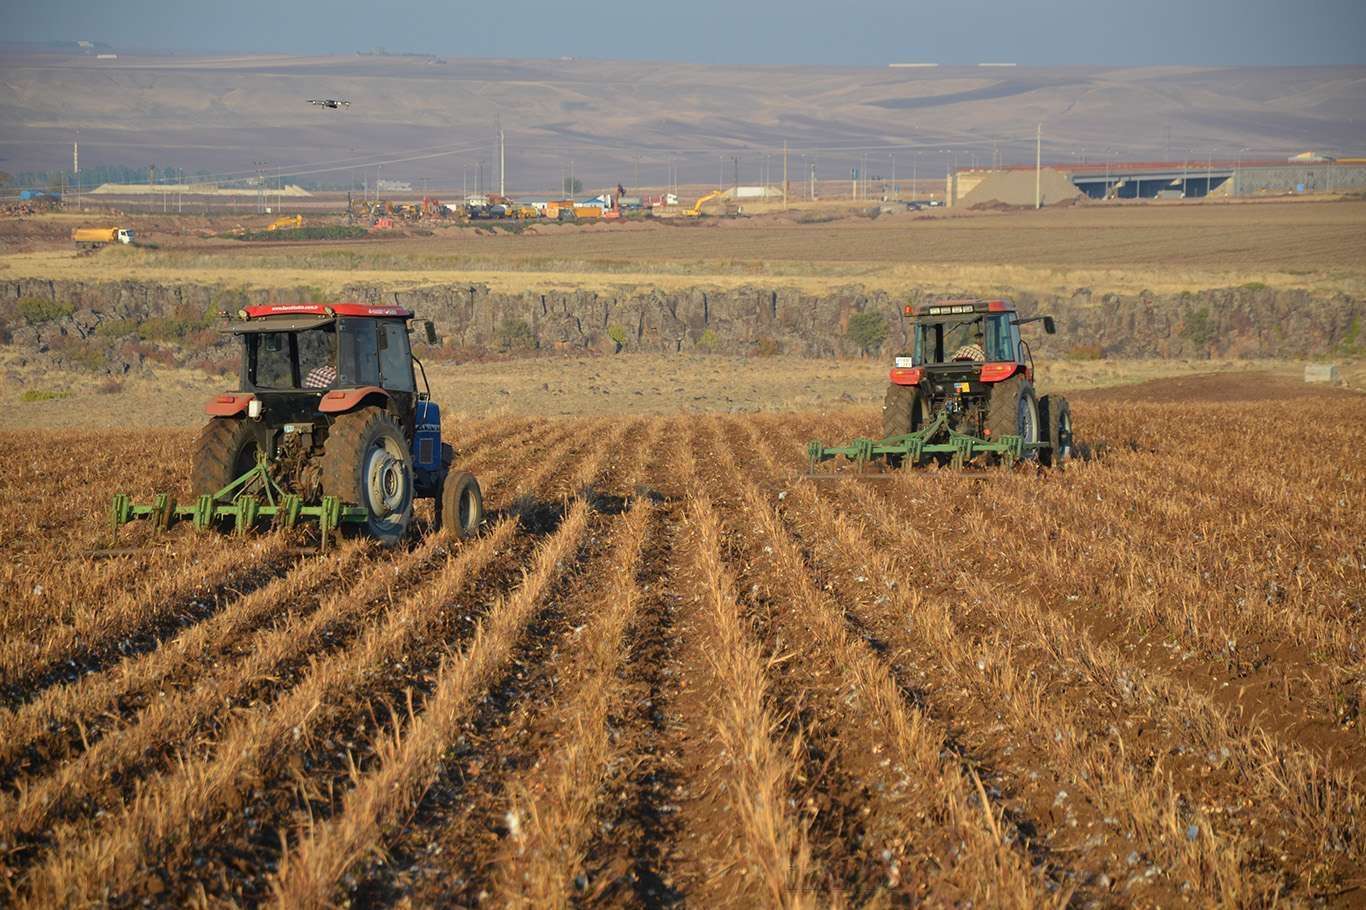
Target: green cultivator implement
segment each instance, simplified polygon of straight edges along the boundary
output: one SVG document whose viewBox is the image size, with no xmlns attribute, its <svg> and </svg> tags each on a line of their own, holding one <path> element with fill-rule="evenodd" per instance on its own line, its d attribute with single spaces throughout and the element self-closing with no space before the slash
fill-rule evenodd
<svg viewBox="0 0 1366 910">
<path fill-rule="evenodd" d="M 864 474 L 870 463 L 883 463 L 891 466 L 920 467 L 933 461 L 946 461 L 953 469 L 961 468 L 978 456 L 987 455 L 1008 466 L 1047 447 L 1047 443 L 1028 443 L 1019 435 L 1010 435 L 994 440 L 988 440 L 950 430 L 948 413 L 942 411 L 930 424 L 917 432 L 886 437 L 882 439 L 857 438 L 842 446 L 825 446 L 819 440 L 808 443 L 809 477 L 838 477 L 838 474 L 818 474 L 817 467 L 822 463 L 843 457 L 853 464 L 855 474 Z"/>
<path fill-rule="evenodd" d="M 326 548 L 330 533 L 345 524 L 365 524 L 370 516 L 364 507 L 343 504 L 336 496 L 322 496 L 319 502 L 307 505 L 301 496 L 284 492 L 271 475 L 268 462 L 261 456 L 254 467 L 215 493 L 201 495 L 190 505 L 179 505 L 168 493 L 157 494 L 150 505 L 134 504 L 126 493 L 113 496 L 111 517 L 114 530 L 137 519 L 151 519 L 158 530 L 167 530 L 179 521 L 191 520 L 196 530 L 208 530 L 230 523 L 235 534 L 244 535 L 257 524 L 273 522 L 287 528 L 295 527 L 301 520 L 316 521 L 321 531 L 322 546 Z"/>
</svg>

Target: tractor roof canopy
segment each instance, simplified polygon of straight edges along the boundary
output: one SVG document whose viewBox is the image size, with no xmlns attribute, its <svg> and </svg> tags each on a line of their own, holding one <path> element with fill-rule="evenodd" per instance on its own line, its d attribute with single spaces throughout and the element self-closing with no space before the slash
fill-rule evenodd
<svg viewBox="0 0 1366 910">
<path fill-rule="evenodd" d="M 1013 302 L 1008 299 L 945 299 L 927 303 L 903 305 L 903 316 L 917 317 L 922 316 L 944 316 L 986 313 L 1015 313 L 1016 308 Z"/>
<path fill-rule="evenodd" d="M 281 316 L 302 316 L 333 317 L 333 316 L 412 319 L 414 313 L 402 307 L 392 306 L 378 306 L 349 302 L 328 304 L 306 303 L 249 305 L 238 312 L 239 319 L 245 320 Z"/>
</svg>

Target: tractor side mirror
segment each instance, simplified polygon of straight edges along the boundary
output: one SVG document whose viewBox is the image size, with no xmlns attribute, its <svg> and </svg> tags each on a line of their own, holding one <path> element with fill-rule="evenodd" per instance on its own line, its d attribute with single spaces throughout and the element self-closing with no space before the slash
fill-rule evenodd
<svg viewBox="0 0 1366 910">
<path fill-rule="evenodd" d="M 424 334 L 426 341 L 429 345 L 436 345 L 440 342 L 432 321 L 428 320 L 422 322 Z"/>
<path fill-rule="evenodd" d="M 1043 324 L 1045 333 L 1051 335 L 1056 333 L 1056 326 L 1053 316 L 1043 316 Z"/>
</svg>

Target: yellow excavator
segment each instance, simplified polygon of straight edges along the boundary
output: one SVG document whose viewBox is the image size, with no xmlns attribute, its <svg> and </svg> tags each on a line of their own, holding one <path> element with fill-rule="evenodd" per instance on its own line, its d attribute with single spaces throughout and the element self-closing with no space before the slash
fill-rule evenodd
<svg viewBox="0 0 1366 910">
<path fill-rule="evenodd" d="M 299 228 L 303 226 L 303 216 L 299 214 L 289 216 L 284 216 L 277 218 L 267 226 L 266 231 L 278 231 L 276 230 Z"/>
<path fill-rule="evenodd" d="M 696 218 L 701 216 L 704 204 L 725 195 L 724 190 L 717 190 L 701 196 L 694 204 L 693 207 L 685 212 L 686 217 Z"/>
</svg>

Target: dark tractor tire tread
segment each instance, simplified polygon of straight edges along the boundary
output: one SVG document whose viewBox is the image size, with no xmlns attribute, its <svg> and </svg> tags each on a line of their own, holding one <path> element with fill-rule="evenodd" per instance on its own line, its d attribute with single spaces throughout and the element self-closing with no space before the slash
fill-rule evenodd
<svg viewBox="0 0 1366 910">
<path fill-rule="evenodd" d="M 213 419 L 202 428 L 195 441 L 191 462 L 191 491 L 193 496 L 215 493 L 240 476 L 239 459 L 246 447 L 256 448 L 255 435 L 250 426 L 240 418 L 220 418 Z"/>
<path fill-rule="evenodd" d="M 989 400 L 986 427 L 990 432 L 990 438 L 996 440 L 1006 436 L 1018 435 L 1018 405 L 1021 397 L 1026 395 L 1035 399 L 1036 423 L 1035 427 L 1036 439 L 1025 442 L 1037 441 L 1040 431 L 1037 402 L 1032 386 L 1022 375 L 1017 374 L 992 386 Z"/>
<path fill-rule="evenodd" d="M 387 431 L 400 441 L 406 453 L 408 443 L 399 425 L 384 412 L 376 408 L 362 408 L 339 416 L 330 425 L 320 461 L 323 495 L 337 497 L 345 504 L 365 504 L 366 496 L 362 486 L 362 458 L 366 453 L 365 440 L 373 439 L 375 434 Z M 406 533 L 412 517 L 412 501 L 415 495 L 415 476 L 409 455 L 408 464 L 409 501 L 398 528 L 385 531 L 377 528 L 374 517 L 366 526 L 370 534 L 386 546 L 396 545 Z"/>
<path fill-rule="evenodd" d="M 444 479 L 437 503 L 437 524 L 439 530 L 448 530 L 453 537 L 465 539 L 476 535 L 484 519 L 482 491 L 474 475 L 466 471 L 452 472 Z M 467 522 L 463 520 L 460 507 L 466 491 L 471 495 L 473 508 Z"/>
<path fill-rule="evenodd" d="M 1070 407 L 1066 398 L 1058 395 L 1046 395 L 1039 399 L 1039 413 L 1041 438 L 1046 436 L 1050 448 L 1041 451 L 1040 460 L 1044 466 L 1063 467 L 1070 459 L 1074 445 L 1071 436 L 1071 422 Z M 1064 439 L 1064 422 L 1067 429 Z"/>
<path fill-rule="evenodd" d="M 882 428 L 884 437 L 907 435 L 918 430 L 925 416 L 922 412 L 924 407 L 919 388 L 915 386 L 906 386 L 890 383 L 885 394 L 882 415 Z"/>
</svg>

